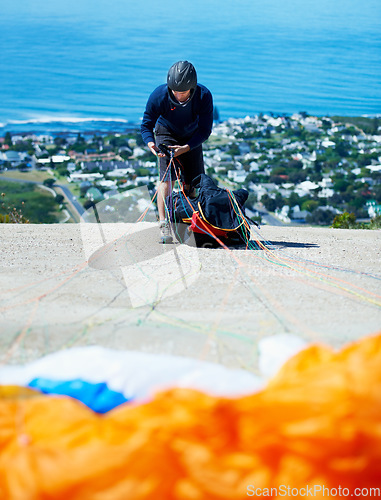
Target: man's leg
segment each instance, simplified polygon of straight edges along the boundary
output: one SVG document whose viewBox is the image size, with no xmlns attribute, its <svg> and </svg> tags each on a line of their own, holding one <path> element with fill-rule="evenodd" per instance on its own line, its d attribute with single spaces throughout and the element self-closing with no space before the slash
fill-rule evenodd
<svg viewBox="0 0 381 500">
<path fill-rule="evenodd" d="M 166 216 L 165 203 L 166 197 L 169 196 L 170 192 L 173 190 L 175 183 L 174 181 L 161 181 L 158 188 L 157 202 L 159 215 L 159 218 L 161 222 L 166 220 Z"/>
<path fill-rule="evenodd" d="M 158 188 L 157 202 L 160 220 L 159 224 L 160 232 L 160 238 L 159 242 L 164 244 L 168 243 L 172 243 L 173 237 L 171 231 L 170 223 L 166 216 L 166 210 L 165 203 L 166 197 L 170 194 L 170 190 L 174 188 L 174 182 L 168 181 L 161 181 Z"/>
<path fill-rule="evenodd" d="M 182 163 L 183 167 L 184 185 L 184 189 L 189 193 L 190 186 L 193 179 L 202 173 L 205 173 L 203 157 L 203 152 L 201 144 L 200 146 L 180 156 L 179 158 Z M 194 187 L 190 194 L 190 198 L 194 197 L 195 193 Z"/>
</svg>

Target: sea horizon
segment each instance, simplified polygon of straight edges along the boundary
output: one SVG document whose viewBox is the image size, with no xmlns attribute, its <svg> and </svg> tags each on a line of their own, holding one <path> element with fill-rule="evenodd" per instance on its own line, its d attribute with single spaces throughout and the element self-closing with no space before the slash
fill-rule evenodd
<svg viewBox="0 0 381 500">
<path fill-rule="evenodd" d="M 45 117 L 26 120 L 11 120 L 5 124 L 0 122 L 0 137 L 8 132 L 14 135 L 43 134 L 73 134 L 82 133 L 86 134 L 97 133 L 123 133 L 140 128 L 141 120 L 135 121 L 119 118 L 90 118 L 72 117 L 68 116 L 64 117 Z M 221 123 L 233 119 L 244 119 L 248 117 L 252 118 L 261 114 L 265 115 L 282 116 L 291 116 L 295 114 L 305 113 L 309 116 L 315 116 L 318 118 L 331 118 L 335 116 L 349 117 L 381 118 L 381 113 L 355 115 L 350 113 L 330 114 L 326 114 L 322 115 L 314 113 L 310 113 L 306 110 L 300 110 L 287 113 L 283 112 L 279 113 L 272 111 L 263 111 L 253 114 L 244 114 L 240 116 L 219 117 L 221 118 L 217 121 Z"/>
</svg>

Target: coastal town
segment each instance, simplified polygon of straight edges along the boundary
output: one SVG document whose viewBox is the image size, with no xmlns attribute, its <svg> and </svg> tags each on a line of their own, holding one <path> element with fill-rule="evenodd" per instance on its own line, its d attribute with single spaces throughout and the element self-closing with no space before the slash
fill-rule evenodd
<svg viewBox="0 0 381 500">
<path fill-rule="evenodd" d="M 232 190 L 243 187 L 249 191 L 249 197 L 246 206 L 250 216 L 264 224 L 270 220 L 276 224 L 295 224 L 330 225 L 336 215 L 346 212 L 353 213 L 358 220 L 369 220 L 381 213 L 381 121 L 377 118 L 318 117 L 303 112 L 290 115 L 261 114 L 215 122 L 211 136 L 204 145 L 205 171 L 222 186 Z M 14 135 L 8 132 L 0 140 L 0 184 L 14 178 L 14 172 L 23 172 L 25 180 L 34 173 L 39 172 L 44 185 L 56 196 L 61 211 L 68 215 L 60 217 L 60 222 L 75 222 L 83 212 L 98 203 L 145 184 L 153 194 L 157 183 L 157 161 L 143 143 L 137 126 L 117 134 L 97 132 L 41 134 L 28 133 Z"/>
</svg>

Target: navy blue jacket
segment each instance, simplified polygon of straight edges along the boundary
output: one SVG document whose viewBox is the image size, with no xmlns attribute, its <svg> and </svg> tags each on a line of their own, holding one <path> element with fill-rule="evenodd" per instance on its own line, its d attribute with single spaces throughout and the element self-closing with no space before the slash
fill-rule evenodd
<svg viewBox="0 0 381 500">
<path fill-rule="evenodd" d="M 144 143 L 155 142 L 153 132 L 157 122 L 172 132 L 175 137 L 181 139 L 186 139 L 186 143 L 193 149 L 203 143 L 211 134 L 213 122 L 213 101 L 211 93 L 205 86 L 198 84 L 191 100 L 184 105 L 180 104 L 175 104 L 169 97 L 167 85 L 163 84 L 156 88 L 150 96 L 147 103 L 141 126 L 141 132 Z"/>
</svg>

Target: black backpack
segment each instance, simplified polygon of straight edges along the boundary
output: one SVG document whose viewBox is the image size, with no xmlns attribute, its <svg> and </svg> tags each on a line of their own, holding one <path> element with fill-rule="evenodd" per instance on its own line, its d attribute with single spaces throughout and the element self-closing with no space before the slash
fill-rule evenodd
<svg viewBox="0 0 381 500">
<path fill-rule="evenodd" d="M 256 224 L 245 215 L 244 205 L 248 197 L 248 191 L 244 189 L 232 191 L 219 187 L 212 178 L 205 174 L 201 174 L 192 181 L 191 192 L 194 187 L 197 191 L 197 198 L 191 198 L 181 191 L 167 197 L 167 204 L 175 235 L 180 242 L 186 241 L 189 230 L 194 232 L 197 246 L 204 246 L 203 243 L 209 243 L 215 246 L 219 245 L 218 239 L 224 243 L 247 243 L 250 238 L 250 225 Z"/>
</svg>

